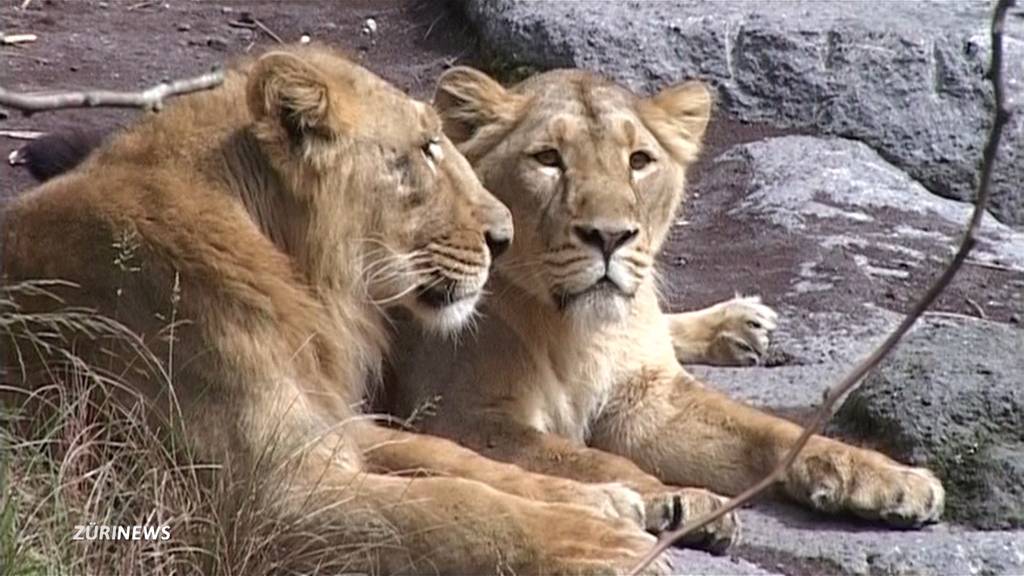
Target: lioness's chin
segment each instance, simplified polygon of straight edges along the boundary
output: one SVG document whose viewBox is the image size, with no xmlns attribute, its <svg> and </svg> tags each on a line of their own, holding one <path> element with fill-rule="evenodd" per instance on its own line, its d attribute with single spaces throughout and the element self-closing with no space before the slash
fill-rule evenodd
<svg viewBox="0 0 1024 576">
<path fill-rule="evenodd" d="M 556 303 L 560 311 L 575 322 L 586 324 L 595 323 L 600 324 L 618 322 L 627 316 L 632 297 L 618 290 L 596 290 L 569 297 L 556 297 Z"/>
<path fill-rule="evenodd" d="M 423 327 L 431 331 L 444 335 L 452 335 L 463 329 L 473 316 L 479 301 L 479 294 L 474 294 L 449 303 L 437 304 L 420 300 L 414 301 L 409 307 L 413 314 Z"/>
</svg>

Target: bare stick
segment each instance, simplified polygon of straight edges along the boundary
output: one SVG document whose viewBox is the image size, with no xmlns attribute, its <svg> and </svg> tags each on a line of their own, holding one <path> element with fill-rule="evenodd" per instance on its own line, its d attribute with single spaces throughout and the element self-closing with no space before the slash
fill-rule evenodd
<svg viewBox="0 0 1024 576">
<path fill-rule="evenodd" d="M 284 44 L 284 40 L 262 22 L 258 19 L 254 18 L 252 20 L 255 25 L 261 30 L 268 35 L 279 44 Z"/>
<path fill-rule="evenodd" d="M 978 318 L 987 319 L 987 315 L 985 311 L 979 303 L 969 297 L 965 297 L 966 302 L 976 313 Z"/>
<path fill-rule="evenodd" d="M 0 34 L 0 44 L 7 45 L 15 45 L 34 42 L 38 39 L 37 35 L 29 33 L 25 33 L 23 34 L 18 34 L 8 35 Z"/>
<path fill-rule="evenodd" d="M 159 110 L 166 98 L 183 94 L 211 89 L 223 83 L 224 77 L 223 72 L 216 70 L 196 77 L 161 83 L 145 90 L 136 92 L 124 92 L 100 90 L 86 91 L 23 93 L 12 92 L 0 86 L 0 106 L 16 109 L 28 114 L 43 111 L 73 108 L 96 107 L 120 107 Z"/>
<path fill-rule="evenodd" d="M 0 136 L 18 140 L 32 140 L 37 139 L 46 134 L 45 132 L 30 130 L 0 130 Z"/>
<path fill-rule="evenodd" d="M 986 211 L 991 178 L 1004 125 L 1008 122 L 1010 114 L 1005 105 L 1002 75 L 1002 33 L 1006 13 L 1015 0 L 997 0 L 991 24 L 991 59 L 987 77 L 993 85 L 995 98 L 994 117 L 983 154 L 980 177 L 975 199 L 975 207 L 959 248 L 949 265 L 922 297 L 894 331 L 882 344 L 856 366 L 840 383 L 831 388 L 809 424 L 786 455 L 765 478 L 713 511 L 663 535 L 658 542 L 629 573 L 633 576 L 640 574 L 663 552 L 687 534 L 718 519 L 748 502 L 772 486 L 788 469 L 813 435 L 820 432 L 838 400 L 854 389 L 864 376 L 878 365 L 948 285 L 963 263 L 976 242 L 975 235 Z"/>
</svg>

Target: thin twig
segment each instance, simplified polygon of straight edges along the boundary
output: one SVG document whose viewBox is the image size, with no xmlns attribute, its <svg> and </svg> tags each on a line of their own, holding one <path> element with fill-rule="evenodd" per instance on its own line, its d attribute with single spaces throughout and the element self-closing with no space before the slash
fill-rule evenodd
<svg viewBox="0 0 1024 576">
<path fill-rule="evenodd" d="M 121 107 L 159 110 L 166 98 L 183 94 L 211 89 L 223 83 L 224 77 L 223 72 L 217 70 L 192 78 L 161 83 L 145 90 L 136 92 L 124 92 L 100 90 L 63 92 L 27 93 L 12 92 L 0 86 L 0 106 L 16 109 L 29 114 L 42 111 L 72 108 L 95 107 Z"/>
<path fill-rule="evenodd" d="M 0 34 L 0 44 L 13 46 L 19 44 L 35 42 L 38 38 L 37 34 L 26 33 L 21 34 L 16 34 L 8 35 Z"/>
<path fill-rule="evenodd" d="M 804 431 L 785 456 L 766 477 L 712 512 L 687 523 L 679 529 L 664 534 L 655 545 L 629 573 L 634 576 L 646 569 L 658 556 L 683 537 L 747 503 L 773 485 L 788 469 L 813 435 L 820 432 L 838 400 L 853 390 L 865 375 L 877 366 L 950 283 L 976 242 L 975 235 L 982 221 L 988 203 L 990 183 L 1003 128 L 1008 121 L 1010 114 L 1005 105 L 1002 75 L 1002 34 L 1005 17 L 1014 0 L 997 0 L 991 24 L 991 56 L 990 67 L 986 75 L 993 85 L 995 99 L 993 120 L 983 154 L 974 210 L 958 250 L 941 276 L 936 280 L 894 331 L 884 342 L 854 368 L 840 383 L 832 388 Z"/>
<path fill-rule="evenodd" d="M 1005 265 L 994 263 L 981 261 L 972 259 L 968 259 L 965 263 L 966 265 L 1006 272 L 1017 273 L 1024 273 L 1024 268 L 1017 268 Z"/>
<path fill-rule="evenodd" d="M 447 15 L 444 13 L 435 18 L 429 25 L 427 29 L 422 38 L 424 40 L 428 39 L 435 26 Z"/>
<path fill-rule="evenodd" d="M 969 297 L 965 297 L 966 302 L 976 313 L 978 318 L 983 319 L 987 319 L 987 315 L 981 305 Z"/>
<path fill-rule="evenodd" d="M 284 44 L 284 40 L 263 23 L 257 18 L 253 17 L 251 22 L 256 25 L 258 28 L 269 36 L 279 44 Z"/>
<path fill-rule="evenodd" d="M 930 311 L 925 312 L 928 317 L 946 318 L 961 320 L 968 320 L 975 321 L 979 319 L 978 317 L 967 314 L 945 311 Z"/>
<path fill-rule="evenodd" d="M 8 130 L 0 130 L 0 136 L 18 140 L 32 140 L 37 139 L 46 134 L 46 132 L 30 130 Z"/>
</svg>

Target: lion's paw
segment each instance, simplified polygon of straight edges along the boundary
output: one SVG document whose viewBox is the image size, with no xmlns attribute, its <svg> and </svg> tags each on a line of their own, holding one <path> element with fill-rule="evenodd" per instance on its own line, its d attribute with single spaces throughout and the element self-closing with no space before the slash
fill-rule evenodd
<svg viewBox="0 0 1024 576">
<path fill-rule="evenodd" d="M 578 502 L 595 509 L 604 516 L 610 518 L 629 520 L 639 527 L 646 527 L 646 506 L 644 498 L 637 492 L 620 483 L 614 482 L 603 483 L 583 484 L 584 492 Z"/>
<path fill-rule="evenodd" d="M 620 574 L 631 570 L 656 543 L 656 539 L 629 521 L 602 518 L 594 511 L 579 507 L 555 504 L 543 506 L 550 513 L 530 519 L 542 521 L 527 532 L 537 537 L 536 542 L 539 548 L 537 556 L 538 565 L 526 571 L 532 573 L 547 573 L 587 575 Z M 665 560 L 660 560 L 642 573 L 653 575 L 669 574 L 669 568 Z"/>
<path fill-rule="evenodd" d="M 710 345 L 708 351 L 709 360 L 720 365 L 746 366 L 760 364 L 767 355 L 771 334 L 777 327 L 778 314 L 771 308 L 763 304 L 759 296 L 737 297 L 717 304 L 708 309 L 709 315 L 714 325 Z"/>
<path fill-rule="evenodd" d="M 728 499 L 703 489 L 688 488 L 649 497 L 647 503 L 647 530 L 657 533 L 676 529 L 690 521 L 713 511 L 725 503 Z M 731 512 L 685 537 L 680 543 L 684 546 L 701 549 L 717 554 L 723 553 L 731 546 L 739 541 L 740 531 L 740 522 L 735 512 Z"/>
</svg>

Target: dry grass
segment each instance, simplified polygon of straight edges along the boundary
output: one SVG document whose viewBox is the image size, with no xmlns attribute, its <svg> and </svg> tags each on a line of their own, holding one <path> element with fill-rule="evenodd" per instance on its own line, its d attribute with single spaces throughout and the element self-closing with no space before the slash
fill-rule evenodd
<svg viewBox="0 0 1024 576">
<path fill-rule="evenodd" d="M 154 422 L 144 399 L 132 393 L 119 375 L 104 372 L 75 355 L 72 341 L 81 337 L 115 339 L 139 358 L 136 363 L 159 375 L 166 375 L 165 365 L 147 351 L 140 339 L 116 322 L 85 311 L 59 307 L 54 313 L 23 314 L 16 303 L 20 297 L 55 298 L 49 291 L 55 284 L 36 282 L 0 288 L 0 342 L 14 362 L 0 378 L 0 510 L 0 576 L 58 574 L 219 574 L 230 575 L 344 573 L 369 564 L 372 552 L 396 544 L 394 532 L 372 513 L 354 514 L 342 525 L 331 525 L 318 511 L 324 504 L 311 502 L 299 513 L 285 511 L 287 476 L 282 476 L 273 441 L 249 470 L 230 471 L 197 461 L 186 441 L 189 423 L 173 416 Z M 134 541 L 74 541 L 77 525 L 169 526 L 172 538 Z M 350 549 L 327 548 L 324 535 L 343 530 Z M 31 390 L 12 383 L 25 380 L 45 383 Z"/>
</svg>

